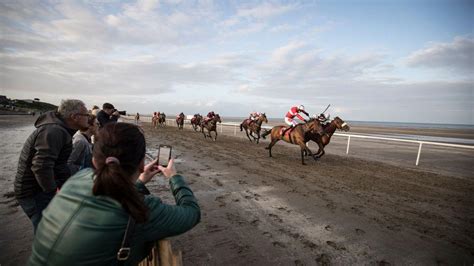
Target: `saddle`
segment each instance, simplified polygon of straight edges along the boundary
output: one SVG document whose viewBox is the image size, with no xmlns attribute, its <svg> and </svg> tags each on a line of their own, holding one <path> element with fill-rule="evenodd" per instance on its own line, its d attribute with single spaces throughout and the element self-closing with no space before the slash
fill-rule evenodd
<svg viewBox="0 0 474 266">
<path fill-rule="evenodd" d="M 281 129 L 280 127 L 279 133 L 282 138 L 284 137 L 283 135 L 282 135 L 285 130 L 288 129 L 285 133 L 285 137 L 286 135 L 288 138 L 290 134 L 296 127 L 291 127 L 293 128 L 287 129 L 290 127 L 282 127 Z"/>
<path fill-rule="evenodd" d="M 249 126 L 254 122 L 255 122 L 255 121 L 248 118 L 249 119 L 245 119 L 247 120 L 245 121 L 248 127 Z"/>
</svg>

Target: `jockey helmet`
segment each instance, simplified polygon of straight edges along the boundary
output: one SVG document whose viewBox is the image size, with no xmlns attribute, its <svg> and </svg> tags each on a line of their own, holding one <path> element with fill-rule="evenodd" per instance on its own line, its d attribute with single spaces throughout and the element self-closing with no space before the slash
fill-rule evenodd
<svg viewBox="0 0 474 266">
<path fill-rule="evenodd" d="M 304 107 L 305 106 L 301 105 L 297 108 L 300 110 L 304 111 Z"/>
</svg>

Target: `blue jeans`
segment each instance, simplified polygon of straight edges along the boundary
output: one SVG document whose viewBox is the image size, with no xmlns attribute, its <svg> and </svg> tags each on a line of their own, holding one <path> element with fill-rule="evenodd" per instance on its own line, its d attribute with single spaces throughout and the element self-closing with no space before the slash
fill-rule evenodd
<svg viewBox="0 0 474 266">
<path fill-rule="evenodd" d="M 18 199 L 19 204 L 32 222 L 34 227 L 34 232 L 36 232 L 37 227 L 42 217 L 42 212 L 48 205 L 54 196 L 56 192 L 39 192 L 33 196 L 26 198 Z"/>
</svg>

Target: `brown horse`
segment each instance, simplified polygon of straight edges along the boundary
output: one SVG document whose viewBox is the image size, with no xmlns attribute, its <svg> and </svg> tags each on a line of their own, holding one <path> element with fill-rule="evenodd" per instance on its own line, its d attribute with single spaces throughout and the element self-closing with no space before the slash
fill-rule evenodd
<svg viewBox="0 0 474 266">
<path fill-rule="evenodd" d="M 308 141 L 311 140 L 317 143 L 319 147 L 319 148 L 318 152 L 313 156 L 320 159 L 325 153 L 324 148 L 328 143 L 329 145 L 330 140 L 336 129 L 342 130 L 345 131 L 349 131 L 350 129 L 346 122 L 344 122 L 341 118 L 337 117 L 335 117 L 330 123 L 323 125 L 323 134 L 315 134 L 311 132 L 311 133 L 307 134 Z"/>
<path fill-rule="evenodd" d="M 245 119 L 240 125 L 240 131 L 244 131 L 242 130 L 245 129 L 246 134 L 249 140 L 252 142 L 252 140 L 250 137 L 250 135 L 253 139 L 254 142 L 255 140 L 258 145 L 260 137 L 261 126 L 263 122 L 268 123 L 268 120 L 265 113 L 264 113 L 260 115 L 256 121 L 252 121 L 251 119 Z M 252 133 L 256 133 L 256 137 L 252 134 Z"/>
<path fill-rule="evenodd" d="M 182 112 L 177 116 L 176 120 L 177 126 L 179 130 L 183 130 L 184 124 L 184 120 L 185 116 L 183 112 Z"/>
<path fill-rule="evenodd" d="M 221 123 L 222 122 L 220 117 L 217 113 L 214 117 L 207 121 L 202 121 L 201 124 L 201 131 L 206 139 L 208 137 L 216 141 L 217 137 L 217 122 Z M 215 132 L 215 136 L 213 139 L 211 133 L 211 132 Z M 208 134 L 207 135 L 204 131 L 205 128 L 208 132 Z"/>
<path fill-rule="evenodd" d="M 195 114 L 191 120 L 191 124 L 194 130 L 197 131 L 198 126 L 200 127 L 202 119 L 203 119 L 201 115 L 199 114 Z"/>
<path fill-rule="evenodd" d="M 158 121 L 159 125 L 163 127 L 164 126 L 166 126 L 166 117 L 165 113 L 159 113 Z"/>
<path fill-rule="evenodd" d="M 313 154 L 310 149 L 306 145 L 307 139 L 306 135 L 310 133 L 315 134 L 323 134 L 323 129 L 321 125 L 317 119 L 311 119 L 304 124 L 299 124 L 292 129 L 287 131 L 284 136 L 281 135 L 283 131 L 288 126 L 276 126 L 262 134 L 263 139 L 264 138 L 271 133 L 271 141 L 268 147 L 265 148 L 269 150 L 269 156 L 272 157 L 271 149 L 279 140 L 283 140 L 286 142 L 300 146 L 301 152 L 302 164 L 305 165 L 304 158 L 304 152 L 312 156 L 316 160 L 317 158 L 313 156 Z"/>
</svg>

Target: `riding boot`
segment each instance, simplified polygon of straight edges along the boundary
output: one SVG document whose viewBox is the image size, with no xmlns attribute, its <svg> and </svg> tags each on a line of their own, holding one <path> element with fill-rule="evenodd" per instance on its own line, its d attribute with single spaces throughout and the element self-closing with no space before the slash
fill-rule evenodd
<svg viewBox="0 0 474 266">
<path fill-rule="evenodd" d="M 293 128 L 293 126 L 291 126 L 287 128 L 282 132 L 281 137 L 282 140 L 284 136 L 287 131 Z"/>
</svg>

